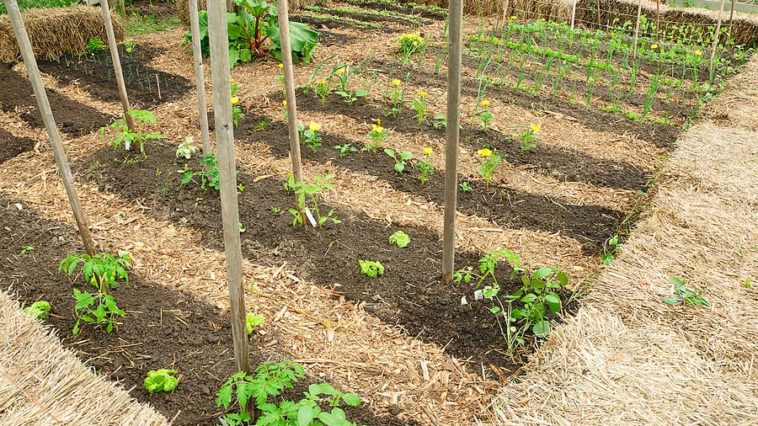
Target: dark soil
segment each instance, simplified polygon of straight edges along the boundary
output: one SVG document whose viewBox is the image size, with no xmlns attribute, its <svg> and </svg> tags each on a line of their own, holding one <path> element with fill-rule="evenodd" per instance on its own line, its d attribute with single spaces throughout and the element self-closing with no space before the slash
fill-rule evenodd
<svg viewBox="0 0 758 426">
<path fill-rule="evenodd" d="M 471 192 L 459 192 L 458 210 L 467 214 L 489 218 L 500 226 L 516 229 L 528 229 L 566 235 L 576 239 L 581 243 L 586 254 L 595 255 L 602 251 L 604 241 L 616 232 L 624 217 L 623 212 L 592 205 L 575 205 L 559 198 L 534 195 L 497 183 L 485 188 L 483 183 L 471 181 Z M 373 175 L 387 182 L 398 190 L 419 195 L 442 206 L 444 198 L 444 173 L 437 172 L 423 186 L 418 179 L 418 173 L 410 163 L 402 175 L 394 171 L 394 161 L 384 153 L 357 152 L 341 158 L 333 146 L 351 144 L 359 149 L 363 146 L 361 142 L 347 139 L 322 131 L 323 147 L 316 152 L 304 146 L 301 154 L 304 160 L 322 163 L 330 162 L 344 168 Z M 242 141 L 259 142 L 269 145 L 273 154 L 283 158 L 289 155 L 286 125 L 282 122 L 269 123 L 265 130 L 256 130 L 252 124 L 260 121 L 250 116 L 249 121 L 244 121 L 236 131 L 236 137 Z M 466 180 L 459 176 L 459 181 Z"/>
<path fill-rule="evenodd" d="M 118 381 L 138 400 L 149 403 L 169 419 L 177 415 L 174 425 L 203 425 L 216 424 L 223 411 L 215 406 L 216 392 L 227 376 L 235 371 L 229 315 L 187 293 L 147 281 L 132 273 L 129 282 L 112 291 L 120 307 L 127 310 L 127 316 L 112 335 L 87 325 L 76 338 L 69 333 L 74 326 L 72 283 L 56 270 L 58 262 L 69 252 L 78 250 L 78 237 L 71 226 L 39 218 L 26 207 L 20 212 L 14 205 L 16 201 L 0 197 L 4 231 L 0 236 L 0 256 L 5 262 L 0 272 L 0 289 L 15 294 L 25 306 L 40 299 L 52 303 L 52 313 L 46 322 L 57 330 L 64 346 L 75 351 L 101 374 Z M 142 386 L 147 370 L 170 367 L 179 371 L 180 385 L 174 392 L 149 395 Z M 368 425 L 396 425 L 407 424 L 395 418 L 376 418 L 366 406 L 348 410 L 349 419 Z M 271 347 L 276 344 L 276 336 L 258 334 L 251 338 L 251 349 Z M 312 379 L 307 379 L 286 394 L 286 398 L 300 398 Z M 269 359 L 269 355 L 254 350 L 250 361 L 252 366 Z M 36 248 L 31 254 L 19 255 L 19 249 L 31 244 Z M 86 289 L 77 276 L 75 287 Z"/>
<path fill-rule="evenodd" d="M 138 44 L 130 54 L 126 53 L 122 44 L 119 48 L 123 73 L 130 104 L 143 108 L 151 108 L 163 102 L 172 102 L 182 97 L 192 86 L 191 82 L 183 77 L 156 70 L 145 64 L 158 53 L 154 48 Z M 63 57 L 55 61 L 40 61 L 39 66 L 42 71 L 55 77 L 64 84 L 78 83 L 93 96 L 106 102 L 119 102 L 120 100 L 109 51 L 107 49 L 95 54 L 90 53 L 72 57 Z"/>
<path fill-rule="evenodd" d="M 25 152 L 32 150 L 35 145 L 35 141 L 28 138 L 17 137 L 0 128 L 0 164 L 1 164 Z"/>
<path fill-rule="evenodd" d="M 46 89 L 47 94 L 57 125 L 62 132 L 74 137 L 78 137 L 92 132 L 109 123 L 112 117 L 101 113 L 94 109 L 69 98 L 51 89 Z M 34 128 L 44 128 L 44 124 L 36 102 L 30 82 L 24 77 L 13 71 L 10 64 L 0 64 L 0 108 L 6 112 L 20 111 L 22 119 Z"/>
<path fill-rule="evenodd" d="M 437 12 L 422 8 L 421 6 L 411 2 L 403 3 L 391 4 L 380 2 L 364 1 L 366 2 L 361 2 L 360 7 L 370 9 L 381 11 L 391 11 L 410 16 L 419 16 L 439 20 L 444 20 L 446 17 L 446 13 L 441 11 Z"/>
<path fill-rule="evenodd" d="M 342 16 L 366 22 L 375 22 L 384 23 L 389 22 L 407 26 L 408 25 L 417 26 L 421 21 L 417 18 L 394 14 L 390 15 L 390 14 L 381 16 L 367 13 L 351 12 L 342 11 L 334 8 L 322 7 L 313 8 L 306 6 L 303 10 L 311 10 L 317 12 L 338 16 Z"/>
<path fill-rule="evenodd" d="M 376 24 L 366 22 L 366 26 L 359 23 L 348 22 L 337 18 L 333 19 L 329 17 L 308 16 L 296 14 L 292 14 L 290 18 L 291 22 L 298 22 L 307 24 L 316 30 L 320 32 L 326 29 L 334 28 L 353 29 L 364 31 L 375 31 L 387 33 L 393 33 L 397 31 L 393 28 L 384 26 L 377 27 L 371 26 Z"/>
<path fill-rule="evenodd" d="M 436 234 L 424 228 L 407 227 L 372 219 L 363 214 L 339 208 L 333 210 L 342 223 L 318 229 L 293 228 L 288 210 L 293 204 L 292 196 L 283 190 L 282 181 L 270 177 L 254 182 L 255 177 L 242 173 L 237 180 L 247 187 L 240 196 L 240 220 L 247 230 L 242 234 L 244 255 L 256 263 L 278 266 L 285 261 L 305 279 L 334 290 L 336 295 L 344 295 L 348 300 L 366 303 L 366 309 L 387 323 L 402 326 L 409 335 L 437 344 L 456 357 L 494 365 L 510 371 L 517 367 L 521 360 L 514 360 L 505 354 L 495 319 L 484 304 L 473 301 L 473 291 L 470 287 L 440 284 L 441 242 Z M 148 148 L 148 158 L 136 163 L 124 163 L 122 154 L 105 148 L 75 166 L 86 178 L 99 183 L 101 191 L 114 192 L 129 200 L 140 199 L 151 214 L 203 232 L 203 244 L 221 250 L 222 234 L 218 193 L 212 190 L 204 192 L 195 186 L 181 188 L 178 170 L 183 167 L 175 162 L 174 147 L 154 144 Z M 387 270 L 384 277 L 372 279 L 360 274 L 358 259 L 381 261 Z M 406 250 L 388 244 L 387 237 L 400 228 L 411 235 L 412 243 Z M 457 257 L 458 266 L 477 265 L 479 254 L 462 252 Z M 506 292 L 515 289 L 515 283 L 507 282 L 508 267 L 503 267 L 502 286 Z M 96 174 L 88 170 L 95 161 L 104 166 Z M 194 171 L 199 169 L 198 160 L 189 162 Z M 472 303 L 460 305 L 464 295 Z M 321 212 L 327 212 L 331 207 L 321 204 Z"/>
</svg>

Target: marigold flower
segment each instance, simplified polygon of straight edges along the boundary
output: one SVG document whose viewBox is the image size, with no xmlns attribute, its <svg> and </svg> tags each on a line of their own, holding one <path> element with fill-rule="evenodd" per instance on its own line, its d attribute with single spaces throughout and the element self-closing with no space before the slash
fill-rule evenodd
<svg viewBox="0 0 758 426">
<path fill-rule="evenodd" d="M 286 99 L 282 101 L 282 106 L 285 107 L 287 106 L 287 101 Z"/>
<path fill-rule="evenodd" d="M 278 66 L 279 70 L 283 70 L 283 67 L 284 69 L 283 63 L 282 63 L 278 64 Z"/>
<path fill-rule="evenodd" d="M 481 157 L 486 158 L 491 156 L 492 155 L 492 151 L 488 148 L 484 148 L 479 150 L 478 151 L 478 155 Z"/>
<path fill-rule="evenodd" d="M 654 50 L 658 48 L 658 45 L 654 43 L 655 44 L 653 44 L 649 47 Z"/>
<path fill-rule="evenodd" d="M 394 79 L 391 81 L 391 85 L 394 87 L 399 87 L 402 83 L 401 81 L 397 79 Z"/>
<path fill-rule="evenodd" d="M 341 75 L 345 73 L 345 67 L 341 67 L 335 71 L 335 75 Z"/>
<path fill-rule="evenodd" d="M 429 94 L 425 91 L 419 91 L 417 95 L 418 95 L 419 98 L 423 99 Z"/>
<path fill-rule="evenodd" d="M 487 108 L 491 105 L 490 104 L 489 100 L 485 99 L 482 99 L 480 102 L 480 106 L 483 108 Z"/>
<path fill-rule="evenodd" d="M 309 130 L 316 132 L 320 131 L 321 130 L 321 126 L 320 124 L 315 122 L 311 122 L 309 125 Z"/>
<path fill-rule="evenodd" d="M 384 132 L 384 128 L 377 124 L 373 124 L 375 125 L 372 125 L 372 131 L 376 133 L 382 133 Z"/>
<path fill-rule="evenodd" d="M 232 98 L 231 96 L 231 104 L 233 105 L 237 105 L 239 102 L 239 98 L 237 96 L 233 96 Z"/>
<path fill-rule="evenodd" d="M 318 85 L 325 85 L 328 83 L 324 80 L 320 80 L 318 83 Z"/>
<path fill-rule="evenodd" d="M 699 50 L 695 50 L 694 53 L 694 55 L 698 57 L 702 56 L 702 52 Z"/>
<path fill-rule="evenodd" d="M 539 133 L 541 130 L 541 126 L 538 124 L 532 124 L 530 127 L 531 132 L 537 134 L 535 133 Z"/>
<path fill-rule="evenodd" d="M 423 150 L 423 154 L 428 156 L 429 155 L 433 154 L 433 148 L 431 147 L 424 147 Z"/>
</svg>

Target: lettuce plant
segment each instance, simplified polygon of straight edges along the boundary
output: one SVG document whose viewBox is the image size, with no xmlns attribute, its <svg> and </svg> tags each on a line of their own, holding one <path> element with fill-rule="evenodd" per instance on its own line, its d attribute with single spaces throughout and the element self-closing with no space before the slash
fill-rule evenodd
<svg viewBox="0 0 758 426">
<path fill-rule="evenodd" d="M 410 236 L 402 230 L 399 230 L 390 235 L 388 240 L 390 244 L 393 244 L 400 248 L 405 248 L 410 244 L 411 240 Z"/>
<path fill-rule="evenodd" d="M 378 261 L 359 260 L 359 264 L 360 268 L 362 274 L 370 278 L 376 278 L 384 275 L 385 269 L 383 265 Z"/>
<path fill-rule="evenodd" d="M 23 309 L 24 314 L 32 317 L 38 320 L 45 320 L 48 316 L 51 310 L 51 304 L 48 302 L 43 300 L 41 301 L 37 301 L 27 307 Z"/>
<path fill-rule="evenodd" d="M 149 370 L 144 380 L 143 385 L 144 389 L 151 395 L 157 392 L 171 392 L 179 385 L 179 380 L 175 375 L 177 370 L 169 369 L 160 369 L 158 370 Z"/>
</svg>

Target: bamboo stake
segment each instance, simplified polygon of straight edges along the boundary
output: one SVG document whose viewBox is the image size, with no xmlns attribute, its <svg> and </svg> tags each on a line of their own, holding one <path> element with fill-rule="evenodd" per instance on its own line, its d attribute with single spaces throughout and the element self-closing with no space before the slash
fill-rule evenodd
<svg viewBox="0 0 758 426">
<path fill-rule="evenodd" d="M 220 192 L 225 252 L 231 312 L 232 334 L 236 366 L 239 371 L 250 372 L 248 343 L 245 327 L 246 310 L 244 297 L 241 247 L 234 147 L 229 59 L 228 32 L 226 18 L 226 1 L 209 1 L 207 6 L 211 52 L 211 65 L 213 85 L 213 97 L 216 139 L 216 146 L 220 176 Z M 250 411 L 252 418 L 255 412 Z"/>
<path fill-rule="evenodd" d="M 720 32 L 722 21 L 722 17 L 724 9 L 725 0 L 721 0 L 720 7 L 717 24 L 715 31 L 713 43 L 709 63 L 709 78 L 712 83 L 714 76 L 714 63 L 716 51 L 720 40 Z"/>
<path fill-rule="evenodd" d="M 280 32 L 281 48 L 281 56 L 285 81 L 285 90 L 286 94 L 285 99 L 287 103 L 287 117 L 289 133 L 290 149 L 290 154 L 294 179 L 297 183 L 302 182 L 303 178 L 302 173 L 302 164 L 300 148 L 299 132 L 297 126 L 297 114 L 295 86 L 290 37 L 288 15 L 288 0 L 278 0 L 278 19 Z M 303 225 L 303 229 L 307 229 L 307 224 L 305 212 L 301 211 L 301 220 Z M 295 194 L 296 204 L 298 196 Z"/>
<path fill-rule="evenodd" d="M 5 4 L 14 32 L 34 93 L 53 151 L 54 156 L 76 223 L 86 251 L 90 255 L 96 255 L 94 243 L 89 230 L 87 216 L 81 208 L 70 167 L 63 147 L 61 139 L 46 93 L 28 35 L 16 0 L 4 0 Z"/>
<path fill-rule="evenodd" d="M 578 0 L 573 0 L 572 4 L 571 19 L 571 29 L 574 29 L 575 27 L 575 22 L 576 8 Z"/>
<path fill-rule="evenodd" d="M 449 42 L 447 121 L 447 134 L 445 164 L 444 231 L 442 279 L 444 283 L 448 284 L 452 282 L 452 278 L 454 267 L 455 243 L 455 221 L 457 198 L 457 162 L 460 116 L 459 102 L 460 94 L 460 78 L 463 16 L 463 0 L 451 0 L 449 4 Z"/>
<path fill-rule="evenodd" d="M 503 16 L 503 23 L 504 27 L 508 25 L 509 16 L 508 11 L 510 4 L 510 0 L 505 0 L 502 16 Z"/>
<path fill-rule="evenodd" d="M 108 43 L 118 87 L 122 107 L 127 125 L 130 130 L 134 130 L 134 125 L 132 117 L 129 114 L 130 107 L 125 85 L 123 75 L 117 44 L 112 24 L 108 0 L 100 0 L 102 12 Z"/>
<path fill-rule="evenodd" d="M 641 13 L 641 0 L 638 0 L 638 4 L 637 15 L 635 30 L 634 37 L 633 56 L 633 60 L 636 60 L 636 56 L 638 48 L 638 41 L 640 25 Z"/>
<path fill-rule="evenodd" d="M 600 0 L 596 0 L 597 15 L 598 27 L 600 29 L 602 29 L 602 25 L 601 8 L 601 2 Z"/>
<path fill-rule="evenodd" d="M 656 0 L 656 41 L 660 43 L 660 35 L 659 37 L 660 31 L 660 0 Z"/>
<path fill-rule="evenodd" d="M 203 66 L 203 60 L 200 39 L 200 35 L 197 0 L 189 0 L 189 12 L 192 36 L 193 58 L 194 69 L 196 78 L 199 121 L 201 130 L 201 137 L 203 149 L 203 153 L 207 155 L 211 152 L 207 111 L 207 106 Z"/>
<path fill-rule="evenodd" d="M 731 3 L 730 13 L 729 20 L 729 34 L 731 38 L 733 23 L 733 19 L 735 8 L 735 4 L 736 0 L 732 0 Z"/>
</svg>

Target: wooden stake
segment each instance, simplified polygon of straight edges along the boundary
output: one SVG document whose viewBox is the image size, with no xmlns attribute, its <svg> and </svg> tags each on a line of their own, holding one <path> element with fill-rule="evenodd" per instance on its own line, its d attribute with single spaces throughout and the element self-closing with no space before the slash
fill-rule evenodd
<svg viewBox="0 0 758 426">
<path fill-rule="evenodd" d="M 510 18 L 508 11 L 510 4 L 510 0 L 505 0 L 502 16 L 503 16 L 503 26 L 507 28 L 508 22 Z"/>
<path fill-rule="evenodd" d="M 288 0 L 278 0 L 278 19 L 280 32 L 281 48 L 281 56 L 283 67 L 282 71 L 284 75 L 287 107 L 287 117 L 289 133 L 290 149 L 290 154 L 292 165 L 293 175 L 295 182 L 302 182 L 303 178 L 302 173 L 302 165 L 300 148 L 299 133 L 297 126 L 297 113 L 295 87 L 288 17 Z M 301 212 L 301 220 L 303 225 L 303 229 L 307 229 L 308 223 L 305 216 L 305 212 Z M 297 195 L 295 196 L 297 206 Z"/>
<path fill-rule="evenodd" d="M 121 102 L 125 120 L 129 129 L 134 131 L 134 125 L 132 117 L 128 114 L 130 107 L 125 85 L 123 75 L 118 48 L 113 28 L 108 1 L 109 0 L 100 0 L 103 19 L 107 36 L 108 43 L 114 69 L 114 73 L 116 78 Z"/>
<path fill-rule="evenodd" d="M 729 34 L 731 38 L 733 23 L 733 19 L 735 8 L 735 4 L 736 0 L 732 0 L 731 2 L 731 6 L 729 20 Z"/>
<path fill-rule="evenodd" d="M 576 8 L 578 0 L 573 0 L 572 6 L 571 17 L 571 29 L 574 29 L 575 27 L 575 20 Z"/>
<path fill-rule="evenodd" d="M 207 111 L 207 106 L 203 66 L 203 59 L 201 47 L 197 0 L 189 0 L 189 10 L 192 38 L 194 71 L 195 71 L 197 90 L 199 122 L 200 122 L 202 146 L 204 154 L 208 155 L 211 151 L 209 133 L 209 127 Z"/>
<path fill-rule="evenodd" d="M 88 226 L 88 220 L 86 214 L 81 208 L 77 192 L 74 184 L 72 175 L 57 127 L 41 77 L 28 35 L 16 0 L 4 0 L 5 4 L 14 32 L 34 93 L 53 151 L 54 157 L 68 197 L 86 252 L 91 255 L 96 255 L 93 241 Z"/>
<path fill-rule="evenodd" d="M 457 162 L 460 116 L 459 102 L 460 94 L 460 78 L 463 16 L 463 0 L 450 0 L 449 7 L 449 40 L 448 73 L 447 124 L 447 134 L 445 164 L 444 231 L 442 279 L 445 284 L 451 283 L 454 269 L 455 241 L 455 219 L 457 204 Z"/>
<path fill-rule="evenodd" d="M 207 3 L 211 56 L 211 64 L 213 87 L 213 98 L 216 139 L 216 146 L 220 176 L 220 191 L 225 253 L 230 301 L 232 333 L 236 366 L 239 371 L 250 372 L 248 346 L 245 325 L 246 310 L 244 297 L 239 214 L 234 147 L 229 60 L 228 31 L 226 17 L 226 1 L 211 1 Z"/>
<path fill-rule="evenodd" d="M 660 35 L 659 37 L 660 31 L 660 0 L 656 0 L 656 41 L 660 42 Z"/>
<path fill-rule="evenodd" d="M 709 64 L 709 78 L 711 82 L 713 82 L 714 74 L 714 63 L 716 52 L 720 39 L 720 32 L 722 21 L 722 17 L 724 9 L 725 0 L 721 0 L 720 7 L 717 24 L 715 31 Z"/>
<path fill-rule="evenodd" d="M 600 0 L 596 0 L 597 16 L 598 28 L 601 29 L 602 29 L 601 9 L 601 2 Z"/>
<path fill-rule="evenodd" d="M 636 56 L 638 48 L 638 41 L 640 25 L 641 13 L 641 0 L 638 0 L 638 4 L 637 15 L 635 30 L 634 37 L 633 56 L 633 60 L 636 60 Z"/>
</svg>

